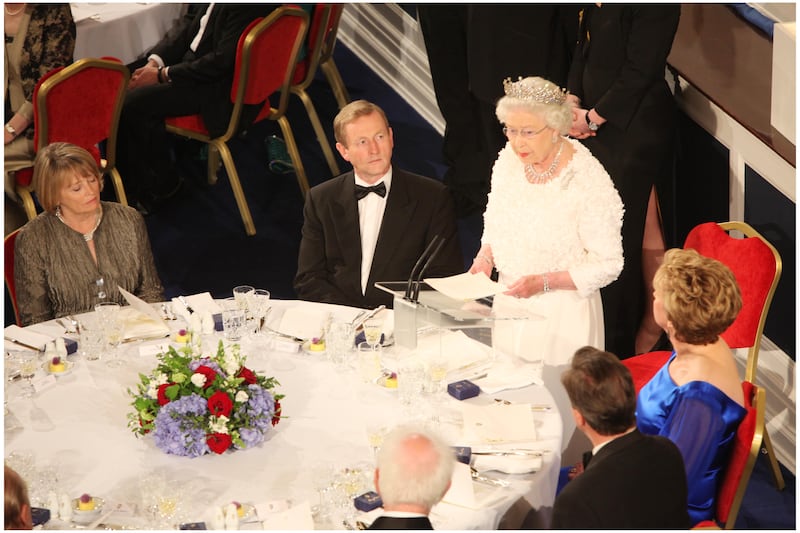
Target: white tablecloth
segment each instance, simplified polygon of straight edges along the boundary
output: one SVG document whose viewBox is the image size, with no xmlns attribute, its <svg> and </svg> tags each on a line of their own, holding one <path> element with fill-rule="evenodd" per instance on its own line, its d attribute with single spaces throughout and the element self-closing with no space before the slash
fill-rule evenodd
<svg viewBox="0 0 800 533">
<path fill-rule="evenodd" d="M 72 3 L 71 7 L 77 30 L 77 36 L 74 54 L 74 59 L 109 56 L 116 57 L 126 64 L 131 63 L 160 40 L 173 25 L 174 21 L 185 12 L 185 3 L 145 3 Z"/>
<path fill-rule="evenodd" d="M 161 470 L 192 498 L 184 498 L 184 518 L 200 521 L 210 507 L 233 501 L 257 503 L 283 499 L 318 502 L 312 478 L 312 465 L 324 461 L 340 467 L 374 461 L 366 436 L 366 421 L 378 415 L 393 423 L 408 413 L 401 410 L 396 391 L 360 382 L 356 371 L 340 372 L 322 356 L 269 351 L 258 345 L 263 339 L 241 343 L 249 367 L 279 378 L 285 417 L 262 445 L 254 449 L 191 459 L 164 454 L 149 437 L 137 438 L 127 429 L 126 416 L 131 410 L 127 388 L 136 386 L 139 371 L 148 375 L 155 366 L 155 357 L 141 355 L 139 348 L 147 343 L 124 344 L 125 367 L 112 369 L 102 361 L 86 361 L 78 357 L 71 374 L 58 378 L 57 384 L 38 393 L 32 400 L 19 397 L 19 381 L 8 386 L 8 410 L 6 417 L 5 453 L 30 452 L 38 466 L 53 465 L 59 473 L 58 486 L 73 497 L 86 493 L 102 496 L 108 501 L 134 504 L 139 500 L 138 481 L 146 471 Z M 476 510 L 441 503 L 430 516 L 437 529 L 495 529 L 511 507 L 551 508 L 560 464 L 562 423 L 557 409 L 535 414 L 537 441 L 524 446 L 551 451 L 545 455 L 542 469 L 537 473 L 520 475 L 495 474 L 513 482 L 509 488 L 480 488 L 485 493 L 492 490 L 489 507 Z M 466 401 L 477 404 L 492 403 L 495 397 L 521 403 L 553 404 L 552 396 L 544 386 L 531 386 L 488 396 L 484 394 Z M 458 401 L 446 395 L 439 408 L 440 432 L 456 446 L 460 432 L 453 419 L 460 410 Z M 327 307 L 335 314 L 342 311 L 340 307 L 289 301 L 272 301 L 276 311 L 298 305 Z M 47 323 L 31 328 L 56 334 L 61 331 Z M 218 335 L 204 338 L 206 345 L 215 345 Z M 280 313 L 272 313 L 271 325 L 276 326 Z M 9 421 L 16 419 L 21 427 L 9 429 Z M 181 321 L 168 322 L 177 329 Z"/>
</svg>

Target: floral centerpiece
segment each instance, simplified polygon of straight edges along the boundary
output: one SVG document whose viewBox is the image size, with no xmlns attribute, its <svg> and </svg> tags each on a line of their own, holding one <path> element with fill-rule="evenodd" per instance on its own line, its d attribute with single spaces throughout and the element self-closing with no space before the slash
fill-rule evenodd
<svg viewBox="0 0 800 533">
<path fill-rule="evenodd" d="M 278 383 L 275 378 L 260 376 L 245 366 L 245 358 L 236 344 L 226 349 L 221 340 L 214 356 L 194 355 L 191 347 L 176 349 L 171 346 L 167 352 L 158 355 L 159 364 L 150 376 L 142 374 L 136 390 L 127 389 L 133 400 L 134 412 L 128 414 L 130 429 L 138 436 L 152 433 L 156 445 L 164 452 L 177 455 L 195 457 L 212 452 L 221 454 L 230 449 L 246 449 L 260 444 L 271 427 L 279 423 L 281 411 L 280 402 L 283 396 L 272 391 Z"/>
</svg>

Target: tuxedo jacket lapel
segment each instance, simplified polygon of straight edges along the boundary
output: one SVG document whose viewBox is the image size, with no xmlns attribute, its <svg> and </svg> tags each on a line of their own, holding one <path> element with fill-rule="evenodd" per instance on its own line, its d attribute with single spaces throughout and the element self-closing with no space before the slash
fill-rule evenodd
<svg viewBox="0 0 800 533">
<path fill-rule="evenodd" d="M 353 274 L 347 282 L 352 284 L 350 290 L 354 290 L 356 294 L 361 294 L 360 273 L 362 255 L 358 207 L 355 198 L 355 185 L 353 173 L 349 172 L 341 178 L 343 182 L 338 195 L 332 205 L 333 222 L 335 235 L 342 255 L 347 265 L 352 265 Z"/>
<path fill-rule="evenodd" d="M 401 171 L 394 170 L 391 185 L 372 263 L 368 284 L 370 288 L 376 281 L 405 281 L 385 279 L 384 271 L 391 262 L 397 247 L 397 243 L 402 241 L 404 236 L 407 232 L 407 228 L 411 223 L 417 200 L 411 196 Z"/>
</svg>

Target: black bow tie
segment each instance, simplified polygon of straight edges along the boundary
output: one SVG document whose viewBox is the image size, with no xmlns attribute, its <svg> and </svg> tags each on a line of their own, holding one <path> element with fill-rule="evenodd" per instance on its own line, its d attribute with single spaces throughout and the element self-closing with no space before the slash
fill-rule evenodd
<svg viewBox="0 0 800 533">
<path fill-rule="evenodd" d="M 355 196 L 357 201 L 362 199 L 370 193 L 374 193 L 382 197 L 386 197 L 386 189 L 385 182 L 382 182 L 374 186 L 366 187 L 355 184 Z"/>
</svg>

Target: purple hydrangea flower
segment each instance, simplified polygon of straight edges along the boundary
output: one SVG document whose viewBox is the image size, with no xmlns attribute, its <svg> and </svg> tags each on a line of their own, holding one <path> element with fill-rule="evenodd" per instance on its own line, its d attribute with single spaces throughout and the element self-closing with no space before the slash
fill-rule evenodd
<svg viewBox="0 0 800 533">
<path fill-rule="evenodd" d="M 190 361 L 189 368 L 194 372 L 201 366 L 205 366 L 212 369 L 224 379 L 227 378 L 227 375 L 216 362 L 213 361 L 208 358 L 202 358 Z"/>
<path fill-rule="evenodd" d="M 153 434 L 156 445 L 164 452 L 182 456 L 195 457 L 208 453 L 209 449 L 206 442 L 205 420 L 207 413 L 207 401 L 198 394 L 191 394 L 168 403 L 159 410 L 154 423 L 155 427 Z"/>
<path fill-rule="evenodd" d="M 255 384 L 251 384 L 246 388 L 249 395 L 249 400 L 237 408 L 233 415 L 233 419 L 237 426 L 241 427 L 239 434 L 245 446 L 250 447 L 260 444 L 263 440 L 264 436 L 271 427 L 271 420 L 274 413 L 275 405 L 273 396 L 267 389 Z"/>
</svg>

